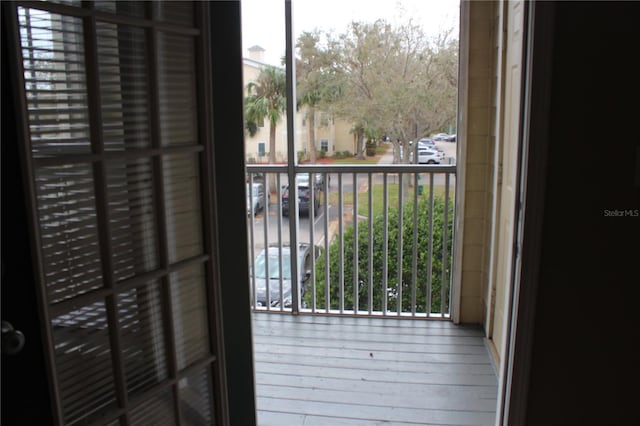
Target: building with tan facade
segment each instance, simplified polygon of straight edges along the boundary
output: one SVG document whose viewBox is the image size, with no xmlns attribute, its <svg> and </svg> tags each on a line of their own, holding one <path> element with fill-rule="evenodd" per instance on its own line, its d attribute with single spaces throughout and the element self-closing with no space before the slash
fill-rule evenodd
<svg viewBox="0 0 640 426">
<path fill-rule="evenodd" d="M 356 153 L 356 142 L 355 135 L 351 133 L 351 124 L 343 120 L 337 119 L 330 114 L 320 111 L 315 111 L 315 147 L 317 152 L 324 151 L 326 156 L 332 156 L 338 152 Z M 266 122 L 263 126 L 259 127 L 257 133 L 252 136 L 245 132 L 245 154 L 247 163 L 268 163 L 269 137 L 269 126 Z M 248 57 L 243 57 L 243 79 L 245 88 L 251 81 L 256 81 L 262 69 L 270 65 L 264 61 L 264 49 L 256 45 L 248 49 Z M 308 109 L 304 107 L 296 113 L 296 132 L 295 143 L 296 151 L 300 153 L 298 158 L 307 159 L 309 132 Z M 284 113 L 276 129 L 276 162 L 286 162 L 287 156 L 287 134 L 286 117 Z"/>
</svg>

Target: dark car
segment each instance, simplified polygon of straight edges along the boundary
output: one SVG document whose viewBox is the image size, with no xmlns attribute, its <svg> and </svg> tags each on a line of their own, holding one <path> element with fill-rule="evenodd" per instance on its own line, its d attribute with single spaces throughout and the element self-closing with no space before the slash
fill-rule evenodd
<svg viewBox="0 0 640 426">
<path fill-rule="evenodd" d="M 276 245 L 270 245 L 267 249 L 263 249 L 256 258 L 254 263 L 255 281 L 255 289 L 257 302 L 257 306 L 268 306 L 275 307 L 279 306 L 290 307 L 292 302 L 291 271 L 291 247 L 287 245 L 282 245 L 282 298 L 280 292 L 280 247 Z M 301 296 L 304 296 L 311 274 L 312 262 L 312 254 L 311 245 L 301 242 L 298 246 L 297 260 L 298 258 L 298 280 Z M 266 282 L 269 282 L 269 301 L 267 301 Z M 268 264 L 269 273 L 267 273 L 267 257 L 269 265 Z M 251 290 L 253 293 L 253 286 Z"/>
<path fill-rule="evenodd" d="M 305 180 L 304 177 L 298 177 L 297 181 L 298 197 L 298 204 L 299 214 L 310 214 L 310 209 L 312 201 L 312 190 L 313 192 L 313 211 L 315 215 L 318 211 L 320 206 L 320 199 L 318 185 L 310 185 L 308 177 Z M 283 188 L 282 195 L 282 216 L 289 216 L 289 202 L 290 196 L 289 185 L 287 185 Z"/>
</svg>

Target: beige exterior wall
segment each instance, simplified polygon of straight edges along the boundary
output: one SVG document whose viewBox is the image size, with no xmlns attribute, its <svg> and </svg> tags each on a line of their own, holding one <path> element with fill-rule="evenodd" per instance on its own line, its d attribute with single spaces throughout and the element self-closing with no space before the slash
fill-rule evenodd
<svg viewBox="0 0 640 426">
<path fill-rule="evenodd" d="M 490 251 L 490 244 L 493 195 L 492 191 L 493 161 L 494 148 L 496 139 L 494 129 L 496 113 L 495 85 L 496 77 L 495 56 L 496 36 L 495 25 L 498 3 L 476 1 L 465 4 L 469 9 L 469 31 L 468 83 L 467 104 L 463 113 L 466 117 L 466 140 L 461 142 L 466 144 L 466 150 L 463 217 L 464 227 L 462 238 L 462 264 L 460 298 L 460 323 L 483 323 L 487 309 L 487 297 Z"/>
<path fill-rule="evenodd" d="M 492 354 L 497 365 L 503 360 L 506 324 L 508 323 L 512 261 L 513 229 L 515 218 L 518 131 L 520 123 L 521 42 L 522 2 L 494 2 L 473 1 L 464 3 L 468 10 L 468 58 L 466 103 L 461 113 L 466 119 L 465 135 L 464 186 L 461 277 L 459 321 L 463 323 L 483 323 Z"/>
<path fill-rule="evenodd" d="M 327 155 L 331 156 L 337 151 L 356 151 L 353 136 L 350 132 L 351 125 L 341 120 L 333 119 L 328 115 L 320 111 L 316 112 L 315 141 L 316 150 L 321 150 L 321 140 L 327 140 L 328 150 Z M 267 162 L 269 147 L 269 123 L 265 120 L 264 124 L 255 135 L 251 137 L 245 130 L 245 153 L 247 162 Z M 303 108 L 296 112 L 296 133 L 295 142 L 296 152 L 301 151 L 306 152 L 308 147 L 309 133 L 308 121 L 306 118 L 307 110 Z M 262 68 L 268 65 L 260 60 L 262 56 L 250 51 L 250 58 L 244 58 L 243 71 L 244 88 L 250 82 L 255 81 L 258 77 Z M 285 115 L 276 127 L 276 162 L 287 162 L 287 141 L 286 118 Z M 259 156 L 259 146 L 263 142 L 265 147 L 265 156 Z M 245 91 L 244 96 L 248 95 Z"/>
<path fill-rule="evenodd" d="M 336 151 L 349 151 L 354 155 L 357 149 L 356 144 L 355 134 L 351 133 L 352 124 L 347 122 L 343 120 L 336 120 L 335 123 L 335 141 Z"/>
<path fill-rule="evenodd" d="M 322 150 L 322 140 L 326 141 L 327 149 L 327 156 L 332 156 L 339 151 L 349 151 L 353 153 L 355 151 L 354 138 L 350 132 L 351 124 L 320 111 L 315 112 L 315 146 L 317 151 Z M 309 110 L 301 110 L 298 114 L 297 131 L 301 149 L 306 152 L 308 146 L 309 134 L 309 120 L 306 118 Z"/>
</svg>

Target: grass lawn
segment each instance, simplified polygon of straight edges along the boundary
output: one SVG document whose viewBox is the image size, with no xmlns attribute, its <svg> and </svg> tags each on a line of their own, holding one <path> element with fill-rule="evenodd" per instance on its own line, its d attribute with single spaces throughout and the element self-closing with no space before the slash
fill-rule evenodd
<svg viewBox="0 0 640 426">
<path fill-rule="evenodd" d="M 374 217 L 382 212 L 383 208 L 383 193 L 384 187 L 382 183 L 373 185 L 372 199 L 373 203 L 373 213 Z M 389 181 L 387 186 L 388 190 L 388 206 L 391 208 L 397 208 L 398 204 L 398 184 Z M 369 196 L 369 191 L 358 193 L 358 214 L 361 216 L 368 216 Z M 434 197 L 440 196 L 444 196 L 445 190 L 445 185 L 434 185 Z M 330 191 L 329 194 L 329 203 L 332 205 L 338 205 L 338 196 L 337 192 Z M 353 205 L 353 196 L 350 192 L 343 194 L 343 201 L 344 205 Z M 408 193 L 405 197 L 405 202 L 413 202 L 414 192 L 414 186 L 408 187 Z M 429 195 L 428 180 L 427 184 L 423 184 L 423 193 L 417 197 L 420 199 L 428 199 Z M 454 190 L 452 186 L 449 191 L 450 202 L 453 202 Z"/>
<path fill-rule="evenodd" d="M 384 188 L 383 184 L 374 184 L 372 193 L 373 213 L 373 217 L 382 213 L 383 207 L 383 194 Z M 388 183 L 388 206 L 391 208 L 398 208 L 398 203 L 399 185 L 396 183 Z M 362 216 L 368 216 L 369 200 L 369 191 L 359 193 L 358 202 L 358 214 Z M 434 185 L 433 189 L 434 197 L 440 196 L 443 197 L 445 192 L 445 185 Z M 410 186 L 404 199 L 405 203 L 405 209 L 407 202 L 413 203 L 414 195 L 414 187 Z M 428 183 L 423 185 L 423 195 L 418 195 L 418 199 L 428 199 L 429 195 Z M 449 194 L 450 200 L 453 201 L 454 190 L 450 187 Z"/>
<path fill-rule="evenodd" d="M 378 164 L 380 160 L 381 155 L 375 155 L 377 156 L 367 157 L 363 160 L 359 160 L 355 157 L 346 158 L 338 159 L 333 159 L 332 164 L 351 164 L 349 165 L 358 164 Z"/>
</svg>

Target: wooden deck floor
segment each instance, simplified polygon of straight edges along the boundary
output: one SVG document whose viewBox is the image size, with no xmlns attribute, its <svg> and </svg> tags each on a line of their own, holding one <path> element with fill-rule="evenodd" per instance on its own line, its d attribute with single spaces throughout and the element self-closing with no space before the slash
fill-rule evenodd
<svg viewBox="0 0 640 426">
<path fill-rule="evenodd" d="M 436 425 L 494 425 L 496 405 L 497 380 L 479 328 L 454 325 L 450 322 L 381 318 L 362 318 L 254 313 L 253 327 L 258 419 L 258 426 L 303 426 Z"/>
</svg>

